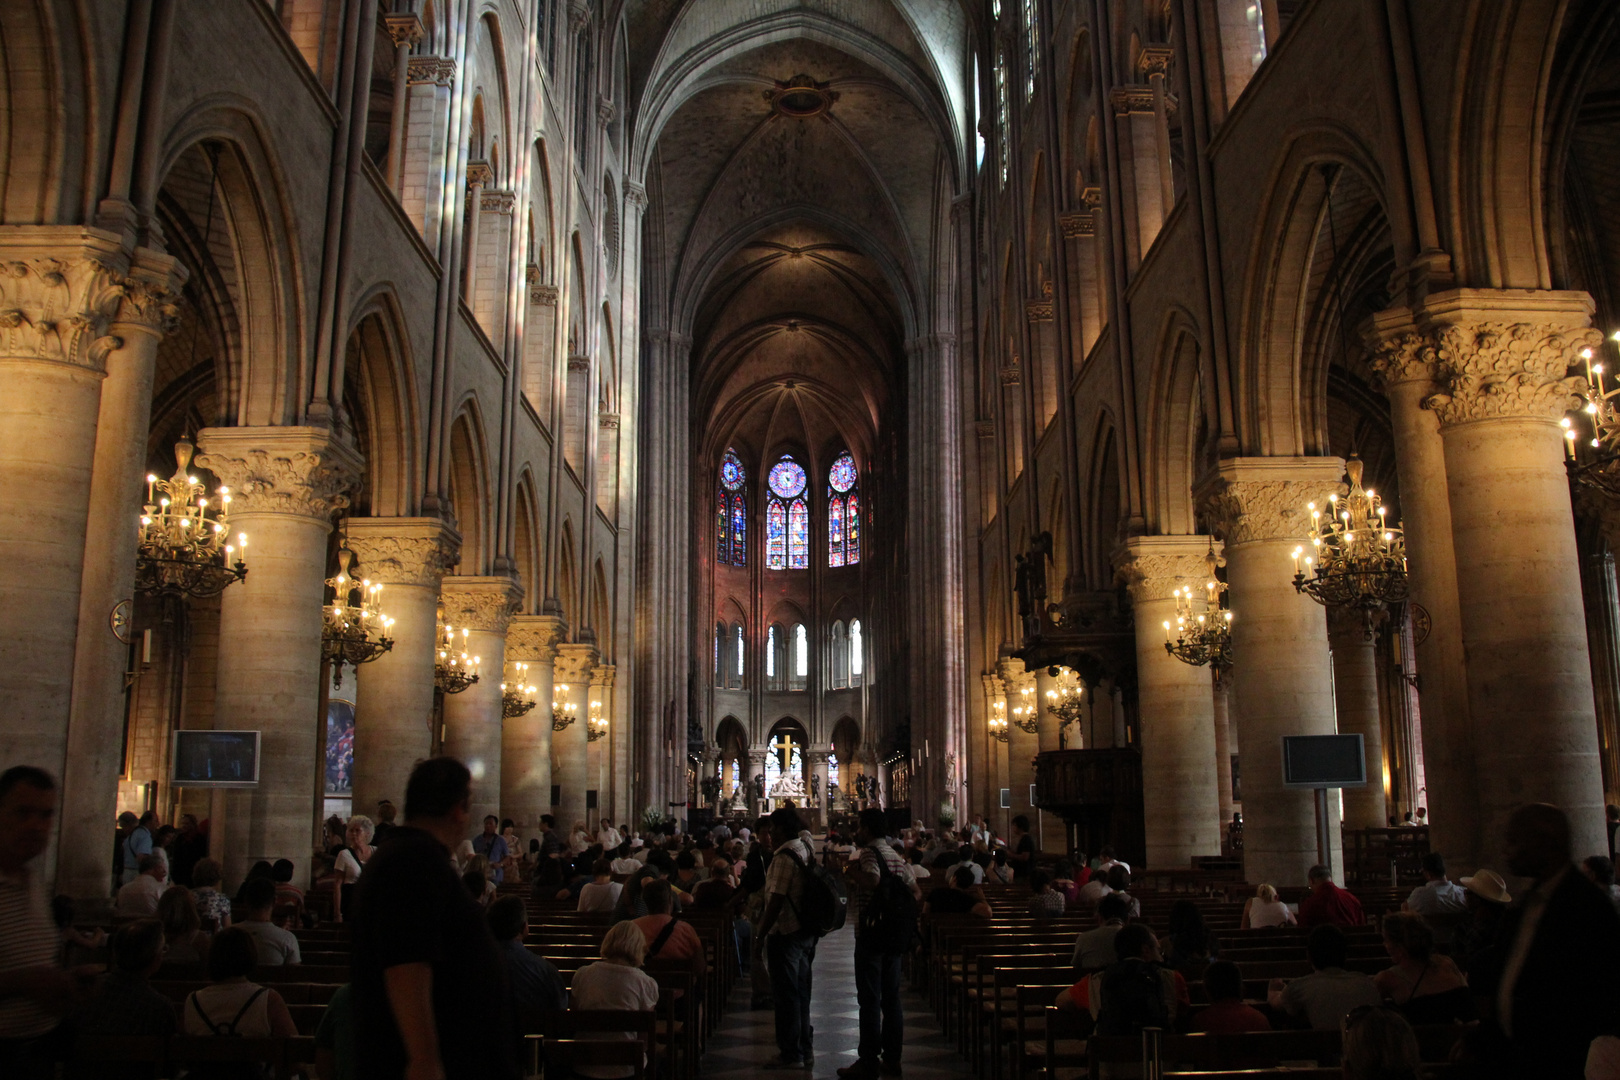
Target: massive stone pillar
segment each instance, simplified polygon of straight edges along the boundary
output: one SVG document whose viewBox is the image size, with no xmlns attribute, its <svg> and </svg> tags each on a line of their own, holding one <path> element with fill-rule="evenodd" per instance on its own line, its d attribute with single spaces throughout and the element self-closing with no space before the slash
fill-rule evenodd
<svg viewBox="0 0 1620 1080">
<path fill-rule="evenodd" d="M 1234 811 L 1232 775 L 1232 759 L 1235 749 L 1231 736 L 1231 726 L 1229 712 L 1230 693 L 1229 688 L 1230 674 L 1214 682 L 1212 696 L 1215 751 L 1215 766 L 1221 835 L 1225 837 L 1225 831 L 1231 822 Z"/>
<path fill-rule="evenodd" d="M 1601 334 L 1587 328 L 1593 305 L 1587 293 L 1491 292 L 1461 290 L 1430 297 L 1423 313 L 1437 344 L 1442 390 L 1427 403 L 1440 417 L 1457 565 L 1459 603 L 1475 744 L 1484 851 L 1500 866 L 1506 817 L 1520 804 L 1541 801 L 1557 804 L 1570 815 L 1575 852 L 1605 851 L 1603 797 L 1578 558 L 1559 421 L 1578 401 L 1568 371 L 1584 348 L 1601 344 Z"/>
<path fill-rule="evenodd" d="M 1400 511 L 1406 546 L 1411 603 L 1426 612 L 1431 629 L 1416 645 L 1417 668 L 1421 675 L 1420 692 L 1432 844 L 1460 874 L 1480 865 L 1481 837 L 1474 754 L 1475 734 L 1471 721 L 1457 586 L 1457 556 L 1452 543 L 1452 514 L 1446 486 L 1446 458 L 1436 413 L 1423 404 L 1438 388 L 1435 350 L 1429 339 L 1415 330 L 1411 311 L 1398 309 L 1376 315 L 1378 335 L 1372 343 L 1372 363 L 1389 397 L 1400 489 Z"/>
<path fill-rule="evenodd" d="M 1047 697 L 1049 690 L 1054 692 L 1058 681 L 1050 674 L 1051 668 L 1044 665 L 1035 671 L 1036 705 L 1038 712 L 1039 727 L 1037 732 L 1038 748 L 1041 753 L 1059 749 L 1059 730 L 1061 722 L 1059 717 L 1051 708 L 1052 699 Z"/>
<path fill-rule="evenodd" d="M 513 613 L 521 600 L 522 591 L 515 579 L 505 576 L 453 576 L 444 578 L 441 589 L 444 623 L 458 631 L 467 630 L 465 650 L 478 658 L 479 681 L 460 693 L 443 697 L 444 754 L 461 760 L 473 775 L 471 809 L 475 826 L 486 814 L 501 816 L 503 727 L 501 680 L 504 669 L 506 636 Z"/>
<path fill-rule="evenodd" d="M 830 747 L 824 744 L 812 748 L 807 753 L 807 760 L 812 777 L 812 791 L 815 797 L 809 802 L 812 806 L 811 813 L 819 822 L 821 828 L 825 829 L 828 818 L 828 785 L 829 781 L 828 758 Z"/>
<path fill-rule="evenodd" d="M 586 820 L 586 792 L 591 782 L 588 773 L 587 730 L 592 674 L 597 664 L 596 645 L 586 643 L 559 644 L 553 675 L 559 687 L 558 703 L 571 702 L 576 706 L 573 722 L 561 731 L 553 733 L 554 781 L 561 789 L 557 812 L 559 825 L 570 830 L 574 822 Z M 561 684 L 569 687 L 565 695 L 560 691 Z"/>
<path fill-rule="evenodd" d="M 513 618 L 506 637 L 506 658 L 509 663 L 528 663 L 527 682 L 536 688 L 536 707 L 521 717 L 505 719 L 502 738 L 501 804 L 505 815 L 513 818 L 520 834 L 533 831 L 541 815 L 551 811 L 552 761 L 552 694 L 556 648 L 565 633 L 561 618 L 547 615 L 518 615 Z"/>
<path fill-rule="evenodd" d="M 1589 539 L 1590 547 L 1582 556 L 1581 570 L 1598 727 L 1600 756 L 1606 803 L 1620 802 L 1620 725 L 1620 592 L 1617 588 L 1615 562 L 1610 542 L 1598 535 Z"/>
<path fill-rule="evenodd" d="M 1022 730 L 1013 711 L 1034 703 L 1034 677 L 1026 672 L 1022 660 L 1006 659 L 1001 662 L 1000 668 L 1005 696 L 1009 738 L 1006 748 L 1008 755 L 1008 785 L 1011 790 L 1010 816 L 1030 815 L 1033 832 L 1034 809 L 1030 795 L 1035 776 L 1033 760 L 1039 748 L 1036 734 Z M 1024 695 L 1025 688 L 1032 692 Z"/>
<path fill-rule="evenodd" d="M 1245 814 L 1245 870 L 1248 881 L 1282 886 L 1304 884 L 1307 869 L 1319 860 L 1313 792 L 1282 787 L 1281 737 L 1288 735 L 1333 734 L 1335 729 L 1329 648 L 1322 607 L 1294 590 L 1292 551 L 1308 535 L 1308 502 L 1322 502 L 1338 487 L 1344 464 L 1338 458 L 1237 458 L 1223 461 L 1213 482 L 1201 493 L 1206 512 L 1224 540 L 1233 617 L 1233 687 L 1237 709 L 1237 733 L 1246 752 L 1242 766 Z M 1333 864 L 1341 868 L 1337 828 L 1330 829 Z"/>
<path fill-rule="evenodd" d="M 1346 609 L 1332 609 L 1327 612 L 1330 648 L 1332 653 L 1338 731 L 1342 734 L 1359 734 L 1363 736 L 1368 782 L 1364 788 L 1343 788 L 1344 829 L 1383 828 L 1386 824 L 1386 803 L 1383 782 L 1383 732 L 1374 640 L 1367 634 L 1361 613 Z"/>
<path fill-rule="evenodd" d="M 198 466 L 212 472 L 233 494 L 231 529 L 248 535 L 247 577 L 222 594 L 218 648 L 215 728 L 261 731 L 259 783 L 254 790 L 229 793 L 224 802 L 224 866 L 227 884 L 235 886 L 255 860 L 293 859 L 301 878 L 315 842 L 320 806 L 318 750 L 325 718 L 319 715 L 322 613 L 331 515 L 347 503 L 345 493 L 358 481 L 362 466 L 357 453 L 323 429 L 296 427 L 208 428 L 200 432 Z"/>
<path fill-rule="evenodd" d="M 1187 664 L 1166 652 L 1164 622 L 1174 623 L 1176 612 L 1173 590 L 1187 585 L 1204 596 L 1207 537 L 1137 537 L 1126 542 L 1119 557 L 1119 571 L 1126 577 L 1134 608 L 1144 796 L 1147 865 L 1158 868 L 1186 868 L 1194 857 L 1221 853 L 1220 809 L 1216 775 L 1213 700 L 1208 669 Z"/>
<path fill-rule="evenodd" d="M 587 805 L 590 827 L 594 829 L 609 804 L 610 786 L 612 782 L 612 723 L 614 704 L 615 665 L 601 663 L 592 670 L 590 691 L 586 719 L 594 715 L 608 721 L 609 727 L 606 733 L 593 739 L 589 738 L 589 727 L 587 723 L 587 761 L 588 789 L 596 791 L 596 803 L 594 810 Z"/>
<path fill-rule="evenodd" d="M 356 573 L 384 584 L 380 607 L 394 622 L 391 631 L 393 649 L 356 671 L 353 811 L 374 817 L 378 802 L 386 798 L 402 809 L 405 786 L 414 763 L 431 755 L 437 634 L 436 619 L 441 577 L 455 560 L 461 538 L 438 518 L 351 518 L 346 525 L 348 547 L 356 553 Z"/>
</svg>

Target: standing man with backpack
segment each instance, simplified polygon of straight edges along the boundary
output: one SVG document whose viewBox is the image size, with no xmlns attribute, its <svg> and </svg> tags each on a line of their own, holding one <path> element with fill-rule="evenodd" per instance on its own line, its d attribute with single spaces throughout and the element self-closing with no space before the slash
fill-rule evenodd
<svg viewBox="0 0 1620 1080">
<path fill-rule="evenodd" d="M 854 961 L 860 1032 L 857 1062 L 836 1071 L 844 1080 L 870 1080 L 880 1075 L 900 1076 L 903 1041 L 903 1011 L 900 995 L 901 959 L 913 946 L 917 937 L 920 891 L 904 860 L 885 839 L 886 823 L 883 811 L 875 809 L 861 810 L 857 830 L 858 860 L 845 871 L 863 900 L 857 928 Z"/>
<path fill-rule="evenodd" d="M 813 1066 L 812 1033 L 809 1016 L 812 987 L 812 969 L 818 932 L 802 924 L 808 869 L 814 862 L 814 853 L 798 836 L 802 826 L 795 810 L 783 807 L 771 813 L 767 830 L 775 849 L 766 870 L 767 904 L 758 929 L 765 940 L 775 1014 L 775 1031 L 780 1056 L 764 1063 L 763 1069 L 809 1069 Z"/>
</svg>

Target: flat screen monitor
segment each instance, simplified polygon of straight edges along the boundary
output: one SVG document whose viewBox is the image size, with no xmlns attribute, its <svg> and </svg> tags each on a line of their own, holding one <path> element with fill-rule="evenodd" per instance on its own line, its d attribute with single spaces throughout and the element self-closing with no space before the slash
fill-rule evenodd
<svg viewBox="0 0 1620 1080">
<path fill-rule="evenodd" d="M 1367 778 L 1363 738 L 1359 733 L 1309 736 L 1283 736 L 1283 781 L 1285 787 L 1304 788 L 1340 788 L 1366 786 Z"/>
<path fill-rule="evenodd" d="M 260 731 L 181 730 L 174 733 L 172 782 L 180 787 L 248 788 L 258 784 Z"/>
</svg>

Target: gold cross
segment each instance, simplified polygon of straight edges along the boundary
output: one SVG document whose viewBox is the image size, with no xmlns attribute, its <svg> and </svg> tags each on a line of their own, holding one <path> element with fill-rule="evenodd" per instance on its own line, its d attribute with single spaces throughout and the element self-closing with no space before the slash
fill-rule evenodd
<svg viewBox="0 0 1620 1080">
<path fill-rule="evenodd" d="M 780 752 L 780 764 L 783 771 L 787 771 L 791 766 L 792 752 L 796 744 L 792 740 L 789 733 L 784 732 L 778 742 L 771 744 L 772 748 Z"/>
</svg>

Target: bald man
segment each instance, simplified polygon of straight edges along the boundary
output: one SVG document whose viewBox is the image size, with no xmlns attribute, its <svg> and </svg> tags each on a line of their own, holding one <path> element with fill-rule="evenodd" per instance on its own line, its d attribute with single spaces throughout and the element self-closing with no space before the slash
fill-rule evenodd
<svg viewBox="0 0 1620 1080">
<path fill-rule="evenodd" d="M 1506 849 L 1509 871 L 1533 882 L 1503 918 L 1494 962 L 1470 978 L 1473 989 L 1494 1004 L 1495 1017 L 1511 1040 L 1518 1075 L 1581 1080 L 1588 1048 L 1595 1036 L 1611 1033 L 1620 1011 L 1620 916 L 1606 894 L 1577 870 L 1572 859 L 1570 822 L 1561 810 L 1548 804 L 1530 804 L 1516 810 L 1507 824 Z"/>
</svg>

